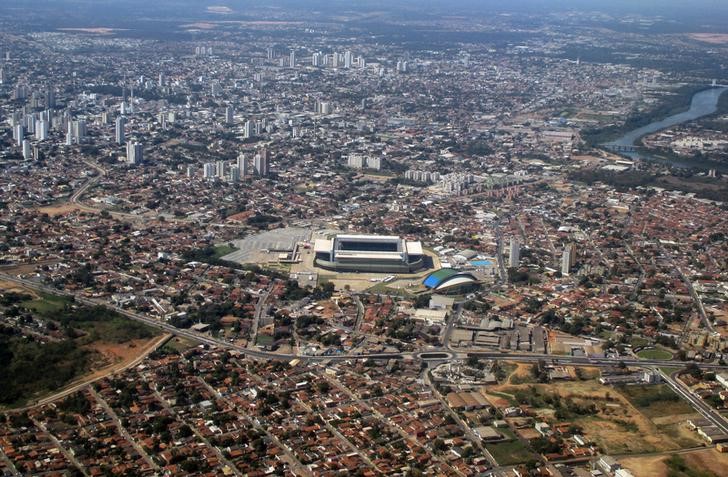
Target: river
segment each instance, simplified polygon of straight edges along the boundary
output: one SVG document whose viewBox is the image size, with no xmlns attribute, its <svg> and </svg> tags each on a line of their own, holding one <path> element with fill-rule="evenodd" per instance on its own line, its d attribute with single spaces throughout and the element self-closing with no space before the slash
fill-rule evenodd
<svg viewBox="0 0 728 477">
<path fill-rule="evenodd" d="M 728 88 L 724 87 L 705 89 L 693 95 L 689 110 L 668 117 L 631 131 L 619 138 L 604 145 L 608 147 L 627 147 L 636 146 L 639 140 L 645 136 L 664 129 L 709 115 L 716 112 L 719 98 Z M 728 171 L 728 165 L 721 165 L 707 161 L 695 161 L 688 159 L 669 159 L 636 152 L 628 152 L 624 154 L 634 159 L 641 159 L 668 163 L 675 166 L 686 168 L 695 167 L 707 169 L 714 168 L 724 171 Z"/>
</svg>

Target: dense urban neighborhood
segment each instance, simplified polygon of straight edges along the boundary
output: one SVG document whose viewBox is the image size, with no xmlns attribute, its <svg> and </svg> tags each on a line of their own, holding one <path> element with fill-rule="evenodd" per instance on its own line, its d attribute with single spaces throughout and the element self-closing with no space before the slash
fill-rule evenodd
<svg viewBox="0 0 728 477">
<path fill-rule="evenodd" d="M 728 98 L 728 32 L 718 18 L 677 18 L 620 9 L 513 10 L 459 5 L 451 12 L 438 0 L 428 13 L 408 1 L 341 6 L 338 2 L 159 2 L 53 2 L 0 9 L 0 476 L 288 476 L 719 477 L 728 474 Z"/>
</svg>

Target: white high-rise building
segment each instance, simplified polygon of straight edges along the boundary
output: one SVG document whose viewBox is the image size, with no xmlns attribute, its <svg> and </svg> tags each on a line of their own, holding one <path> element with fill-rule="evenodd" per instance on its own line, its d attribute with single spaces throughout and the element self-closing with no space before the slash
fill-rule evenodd
<svg viewBox="0 0 728 477">
<path fill-rule="evenodd" d="M 0 84 L 6 84 L 7 82 L 8 81 L 6 72 L 4 68 L 0 68 Z"/>
<path fill-rule="evenodd" d="M 24 159 L 27 160 L 31 160 L 32 158 L 31 145 L 29 140 L 25 139 L 22 142 L 22 154 Z"/>
<path fill-rule="evenodd" d="M 217 177 L 221 180 L 225 178 L 226 167 L 224 166 L 226 165 L 225 161 L 220 160 L 222 161 L 217 161 L 216 169 Z"/>
<path fill-rule="evenodd" d="M 366 166 L 368 169 L 379 170 L 381 169 L 381 158 L 379 157 L 368 157 L 366 160 Z"/>
<path fill-rule="evenodd" d="M 317 52 L 312 55 L 312 65 L 315 67 L 319 67 L 323 65 L 323 56 L 324 56 L 321 52 Z"/>
<path fill-rule="evenodd" d="M 43 141 L 47 140 L 49 131 L 49 125 L 48 121 L 44 120 L 37 120 L 35 124 L 35 138 L 39 141 Z"/>
<path fill-rule="evenodd" d="M 296 55 L 294 50 L 291 50 L 289 57 L 289 64 L 291 68 L 294 68 L 296 65 Z"/>
<path fill-rule="evenodd" d="M 327 101 L 322 101 L 317 103 L 317 113 L 325 115 L 327 115 L 331 114 L 332 106 L 331 108 L 331 103 Z"/>
<path fill-rule="evenodd" d="M 160 88 L 164 86 L 165 82 L 164 74 L 161 71 L 159 74 L 158 85 Z"/>
<path fill-rule="evenodd" d="M 118 116 L 115 121 L 115 137 L 116 143 L 120 145 L 125 143 L 126 139 L 125 134 L 126 118 L 123 116 Z"/>
<path fill-rule="evenodd" d="M 346 51 L 344 54 L 344 66 L 347 70 L 348 69 L 352 67 L 353 59 L 353 55 L 351 51 Z"/>
<path fill-rule="evenodd" d="M 136 142 L 127 142 L 127 163 L 131 165 L 135 165 L 140 164 L 143 160 L 143 144 Z"/>
<path fill-rule="evenodd" d="M 254 165 L 255 173 L 260 176 L 263 177 L 267 176 L 269 172 L 269 166 L 267 150 L 263 149 L 254 157 Z"/>
<path fill-rule="evenodd" d="M 366 160 L 363 156 L 359 155 L 350 155 L 348 158 L 348 167 L 356 169 L 362 169 L 364 168 L 366 164 Z"/>
<path fill-rule="evenodd" d="M 339 53 L 337 52 L 333 52 L 332 57 L 332 67 L 334 68 L 338 68 L 339 66 Z"/>
<path fill-rule="evenodd" d="M 85 138 L 87 134 L 86 120 L 78 120 L 72 122 L 72 129 L 73 137 L 76 143 L 81 143 Z"/>
<path fill-rule="evenodd" d="M 520 257 L 520 243 L 516 237 L 511 237 L 510 241 L 509 262 L 509 267 L 516 267 L 519 265 Z"/>
<path fill-rule="evenodd" d="M 14 127 L 13 132 L 13 138 L 18 146 L 21 146 L 25 135 L 25 129 L 23 125 L 22 124 L 18 124 Z"/>
</svg>

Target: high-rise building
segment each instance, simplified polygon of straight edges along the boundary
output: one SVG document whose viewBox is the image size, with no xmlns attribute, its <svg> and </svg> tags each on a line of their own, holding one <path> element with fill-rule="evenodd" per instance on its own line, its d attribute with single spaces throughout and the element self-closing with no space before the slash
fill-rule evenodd
<svg viewBox="0 0 728 477">
<path fill-rule="evenodd" d="M 136 142 L 127 142 L 127 163 L 131 165 L 135 165 L 140 164 L 143 160 L 143 144 Z"/>
<path fill-rule="evenodd" d="M 561 265 L 561 269 L 562 275 L 568 275 L 576 262 L 576 248 L 574 244 L 567 244 L 564 249 L 562 256 Z"/>
<path fill-rule="evenodd" d="M 240 169 L 236 166 L 232 166 L 230 169 L 230 180 L 232 183 L 236 183 L 240 181 Z"/>
<path fill-rule="evenodd" d="M 160 88 L 164 86 L 165 82 L 164 74 L 161 72 L 160 71 L 158 81 L 158 85 Z"/>
<path fill-rule="evenodd" d="M 351 154 L 353 155 L 349 155 L 347 163 L 349 168 L 359 169 L 363 169 L 366 164 L 366 160 L 363 156 L 359 155 L 355 155 Z"/>
<path fill-rule="evenodd" d="M 331 114 L 331 103 L 327 101 L 321 101 L 317 103 L 317 113 L 325 115 Z"/>
<path fill-rule="evenodd" d="M 18 124 L 14 127 L 13 132 L 13 138 L 18 146 L 21 146 L 25 135 L 25 129 L 23 125 L 22 124 Z"/>
<path fill-rule="evenodd" d="M 253 137 L 254 136 L 253 125 L 252 121 L 248 120 L 247 120 L 244 125 L 244 130 L 243 135 L 245 139 L 249 139 Z"/>
<path fill-rule="evenodd" d="M 214 178 L 215 174 L 215 164 L 211 162 L 210 162 L 203 164 L 203 178 L 207 179 L 211 179 Z"/>
<path fill-rule="evenodd" d="M 314 67 L 318 67 L 322 66 L 323 62 L 323 56 L 321 52 L 317 52 L 312 55 L 312 64 Z"/>
<path fill-rule="evenodd" d="M 269 166 L 267 150 L 263 149 L 254 157 L 254 165 L 255 173 L 260 176 L 263 177 L 267 176 L 269 172 Z"/>
<path fill-rule="evenodd" d="M 353 56 L 352 52 L 347 50 L 344 54 L 344 66 L 347 70 L 348 69 L 352 67 L 353 60 Z"/>
<path fill-rule="evenodd" d="M 22 142 L 22 154 L 24 159 L 27 160 L 31 160 L 32 158 L 31 145 L 29 140 L 25 139 Z"/>
<path fill-rule="evenodd" d="M 35 136 L 37 141 L 43 141 L 47 140 L 49 131 L 49 125 L 48 121 L 44 120 L 37 120 L 35 124 Z"/>
<path fill-rule="evenodd" d="M 245 177 L 250 175 L 249 164 L 245 155 L 242 153 L 238 155 L 237 162 L 237 166 L 239 170 L 241 177 L 245 178 Z"/>
<path fill-rule="evenodd" d="M 0 68 L 0 84 L 4 84 L 7 83 L 8 79 L 7 78 L 7 74 L 4 68 Z"/>
<path fill-rule="evenodd" d="M 273 60 L 275 57 L 275 51 L 273 47 L 268 47 L 266 51 L 267 53 L 267 59 L 269 60 Z"/>
<path fill-rule="evenodd" d="M 53 109 L 56 107 L 56 103 L 55 92 L 53 88 L 49 88 L 46 93 L 45 100 L 45 105 L 46 109 Z"/>
<path fill-rule="evenodd" d="M 74 141 L 78 144 L 82 142 L 85 138 L 87 134 L 86 120 L 77 120 L 72 122 L 72 134 Z"/>
<path fill-rule="evenodd" d="M 338 68 L 339 66 L 339 53 L 337 52 L 333 52 L 332 57 L 332 67 L 334 68 Z"/>
<path fill-rule="evenodd" d="M 294 50 L 291 50 L 289 57 L 289 64 L 291 68 L 294 68 L 296 65 L 296 55 Z"/>
<path fill-rule="evenodd" d="M 126 119 L 125 116 L 118 116 L 115 121 L 115 137 L 116 143 L 120 145 L 125 143 L 126 139 L 125 134 Z"/>
<path fill-rule="evenodd" d="M 216 170 L 217 177 L 220 179 L 224 179 L 226 170 L 225 165 L 226 165 L 225 161 L 219 160 L 221 161 L 217 161 Z"/>
<path fill-rule="evenodd" d="M 65 145 L 69 146 L 73 145 L 74 141 L 73 128 L 73 122 L 69 120 L 67 122 L 67 129 L 66 140 Z"/>
<path fill-rule="evenodd" d="M 231 106 L 229 106 L 225 108 L 225 122 L 228 124 L 232 124 L 234 120 L 234 108 Z"/>
<path fill-rule="evenodd" d="M 520 257 L 520 243 L 516 237 L 511 237 L 510 241 L 509 260 L 509 267 L 516 267 L 519 265 Z"/>
</svg>

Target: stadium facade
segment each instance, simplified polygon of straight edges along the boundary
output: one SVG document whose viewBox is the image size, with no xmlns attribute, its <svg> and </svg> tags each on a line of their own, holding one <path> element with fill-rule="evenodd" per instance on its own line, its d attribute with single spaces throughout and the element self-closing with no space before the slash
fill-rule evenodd
<svg viewBox="0 0 728 477">
<path fill-rule="evenodd" d="M 314 264 L 322 268 L 339 272 L 401 273 L 412 273 L 424 267 L 425 263 L 421 241 L 408 241 L 397 236 L 359 235 L 353 235 L 339 234 L 330 239 L 317 239 L 314 246 L 315 256 Z"/>
</svg>

